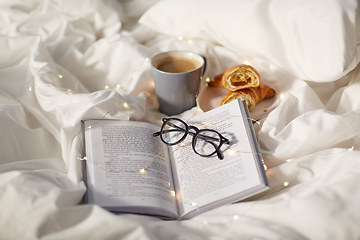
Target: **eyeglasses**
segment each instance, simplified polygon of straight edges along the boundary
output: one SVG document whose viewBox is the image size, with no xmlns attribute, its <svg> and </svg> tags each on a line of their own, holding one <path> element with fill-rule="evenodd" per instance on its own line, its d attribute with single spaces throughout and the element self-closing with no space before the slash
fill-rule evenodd
<svg viewBox="0 0 360 240">
<path fill-rule="evenodd" d="M 211 129 L 203 129 L 199 130 L 196 126 L 188 126 L 183 120 L 176 118 L 162 118 L 163 124 L 160 131 L 153 134 L 154 137 L 160 136 L 161 140 L 168 145 L 175 145 L 183 141 L 187 136 L 189 134 L 193 136 L 192 143 L 192 147 L 195 153 L 199 154 L 200 156 L 207 157 L 211 156 L 216 153 L 220 160 L 224 158 L 224 157 L 220 149 L 223 144 L 229 144 L 229 140 L 216 131 Z"/>
</svg>

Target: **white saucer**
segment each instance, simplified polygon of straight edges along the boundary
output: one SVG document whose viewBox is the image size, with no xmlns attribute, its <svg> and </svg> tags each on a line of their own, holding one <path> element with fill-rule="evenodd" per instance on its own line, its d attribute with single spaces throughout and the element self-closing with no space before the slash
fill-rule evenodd
<svg viewBox="0 0 360 240">
<path fill-rule="evenodd" d="M 201 110 L 205 112 L 220 106 L 222 99 L 228 92 L 227 88 L 217 87 L 213 87 L 205 86 L 200 92 L 197 98 L 197 102 L 198 106 Z M 266 117 L 268 114 L 278 106 L 280 102 L 280 96 L 276 93 L 274 97 L 265 99 L 259 102 L 255 107 L 250 113 L 251 117 L 256 120 L 259 120 Z"/>
</svg>

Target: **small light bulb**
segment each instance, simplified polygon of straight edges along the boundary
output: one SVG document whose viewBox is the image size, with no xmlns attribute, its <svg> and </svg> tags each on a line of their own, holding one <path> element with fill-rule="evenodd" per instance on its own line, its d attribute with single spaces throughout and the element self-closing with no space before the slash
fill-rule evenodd
<svg viewBox="0 0 360 240">
<path fill-rule="evenodd" d="M 62 79 L 63 77 L 64 76 L 60 74 L 59 73 L 58 78 Z"/>
<path fill-rule="evenodd" d="M 149 62 L 151 60 L 148 58 L 146 58 L 145 61 Z"/>
<path fill-rule="evenodd" d="M 171 193 L 171 195 L 175 197 L 176 194 L 175 191 L 172 190 Z"/>
<path fill-rule="evenodd" d="M 238 215 L 234 215 L 233 219 L 235 220 L 239 219 L 239 216 Z"/>
<path fill-rule="evenodd" d="M 249 65 L 250 64 L 249 61 L 244 61 L 244 64 Z"/>
<path fill-rule="evenodd" d="M 140 173 L 145 173 L 147 171 L 144 169 L 140 169 L 140 171 L 139 169 Z"/>
<path fill-rule="evenodd" d="M 105 89 L 109 89 L 109 86 L 107 85 L 106 84 Z"/>
<path fill-rule="evenodd" d="M 118 85 L 116 85 L 117 88 L 121 88 L 120 87 L 119 83 Z"/>
<path fill-rule="evenodd" d="M 194 207 L 198 206 L 197 205 L 196 201 L 195 203 L 194 201 L 191 205 Z"/>
<path fill-rule="evenodd" d="M 28 90 L 31 91 L 32 91 L 32 87 L 29 87 Z"/>
<path fill-rule="evenodd" d="M 263 164 L 265 172 L 268 168 L 266 164 Z"/>
<path fill-rule="evenodd" d="M 284 182 L 283 184 L 286 188 L 289 184 L 289 182 Z"/>
<path fill-rule="evenodd" d="M 353 151 L 354 150 L 354 146 L 350 147 L 352 148 L 348 148 L 348 151 Z"/>
<path fill-rule="evenodd" d="M 126 108 L 130 107 L 129 106 L 126 102 L 122 104 L 124 105 L 123 106 Z"/>
<path fill-rule="evenodd" d="M 235 154 L 235 151 L 231 149 L 229 151 L 229 155 L 232 156 Z"/>
<path fill-rule="evenodd" d="M 283 100 L 284 96 L 283 94 L 278 95 L 280 96 L 280 100 Z"/>
<path fill-rule="evenodd" d="M 87 129 L 91 129 L 93 127 L 89 126 L 88 125 Z"/>
<path fill-rule="evenodd" d="M 208 122 L 202 122 L 201 125 L 205 128 L 209 128 L 211 124 Z"/>
<path fill-rule="evenodd" d="M 287 159 L 286 162 L 290 162 L 294 159 L 290 158 L 292 159 Z"/>
<path fill-rule="evenodd" d="M 180 36 L 179 35 L 178 40 L 182 40 L 183 38 L 184 37 Z"/>
</svg>

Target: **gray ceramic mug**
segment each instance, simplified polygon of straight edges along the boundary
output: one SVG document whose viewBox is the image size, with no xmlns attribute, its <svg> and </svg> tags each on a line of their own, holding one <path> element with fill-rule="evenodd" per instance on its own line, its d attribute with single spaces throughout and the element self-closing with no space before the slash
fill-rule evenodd
<svg viewBox="0 0 360 240">
<path fill-rule="evenodd" d="M 156 92 L 159 104 L 159 111 L 167 115 L 177 115 L 195 106 L 196 104 L 196 95 L 199 90 L 201 80 L 205 71 L 206 63 L 205 58 L 198 54 L 186 51 L 170 51 L 161 53 L 153 57 L 151 60 L 152 75 L 154 80 Z"/>
</svg>

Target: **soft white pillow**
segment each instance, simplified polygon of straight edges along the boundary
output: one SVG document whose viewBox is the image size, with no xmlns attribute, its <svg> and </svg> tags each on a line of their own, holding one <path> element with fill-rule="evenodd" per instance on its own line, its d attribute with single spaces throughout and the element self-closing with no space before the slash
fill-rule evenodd
<svg viewBox="0 0 360 240">
<path fill-rule="evenodd" d="M 167 0 L 158 3 L 151 8 L 140 18 L 139 23 L 167 35 L 180 36 L 187 38 L 200 38 L 214 41 L 239 53 L 263 58 L 269 60 L 283 69 L 302 79 L 319 82 L 333 81 L 343 76 L 350 71 L 360 62 L 360 24 L 358 0 L 235 0 Z"/>
</svg>

